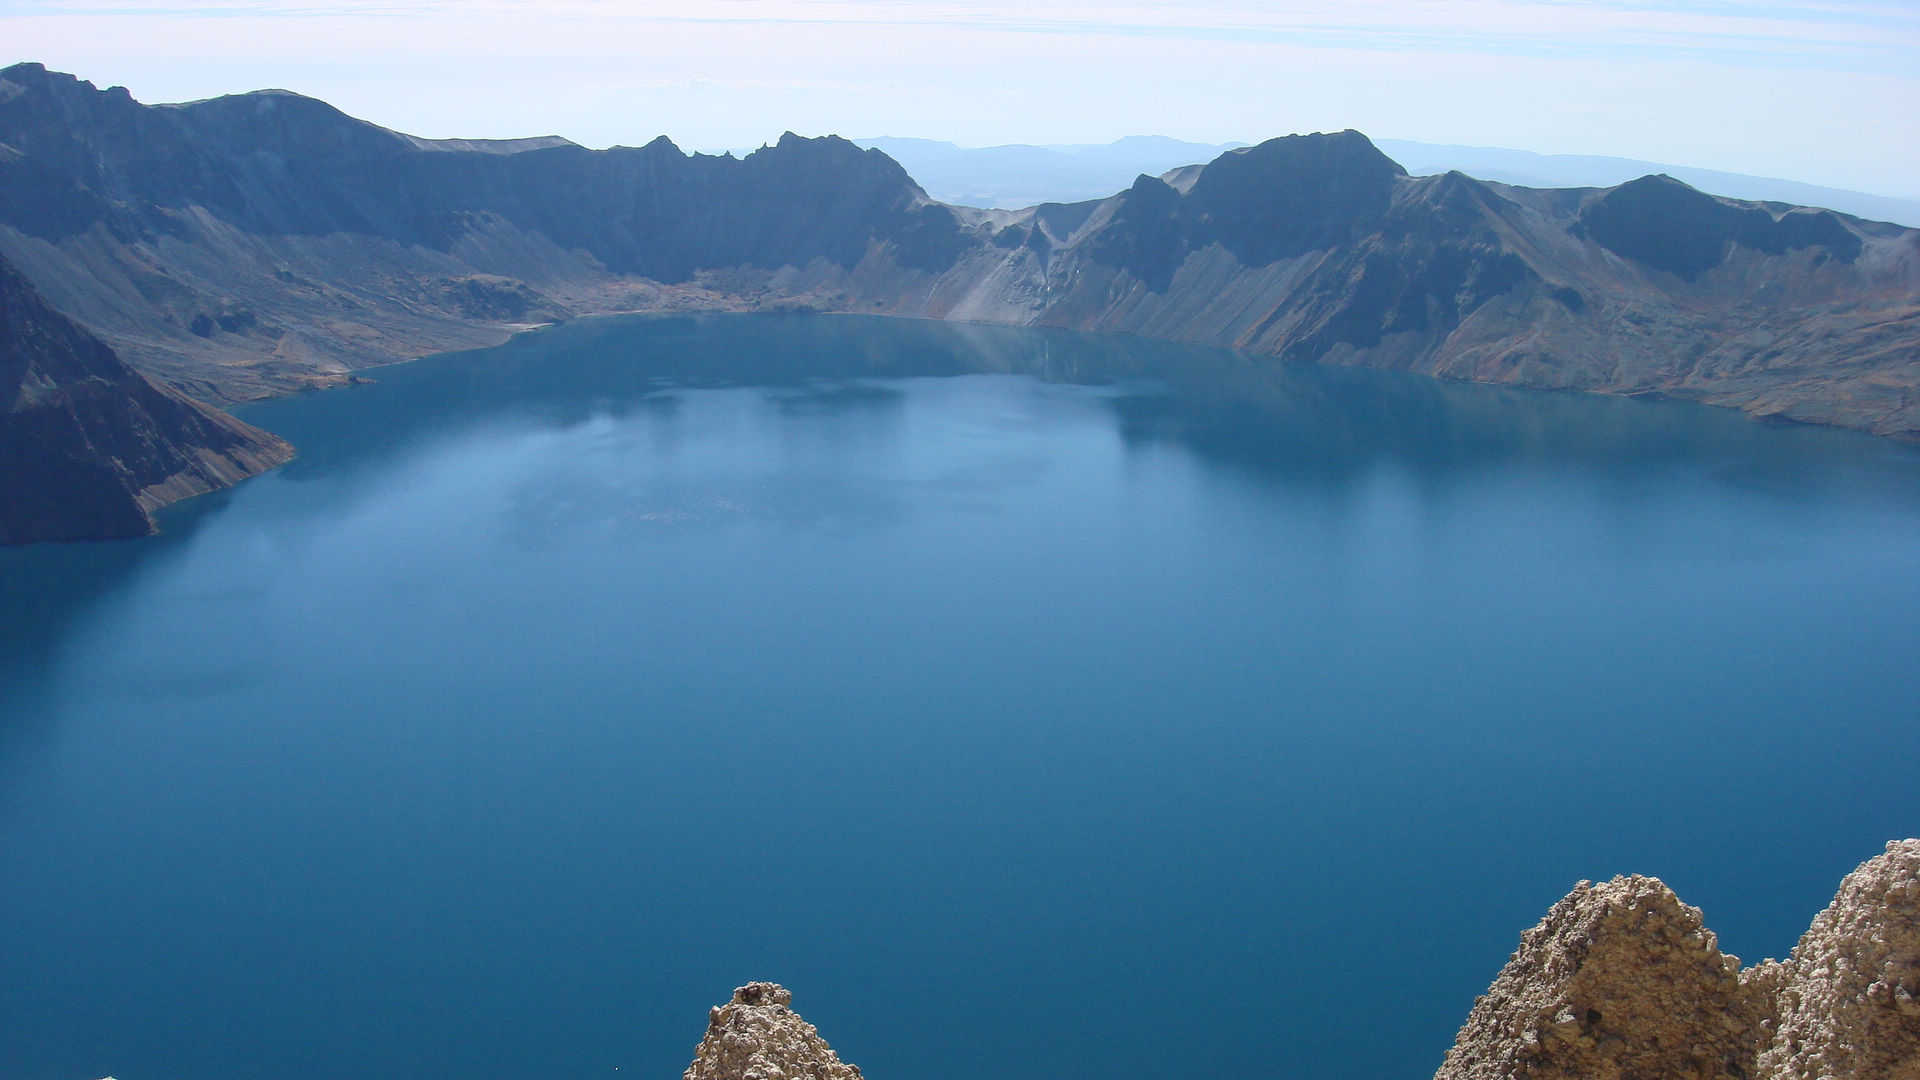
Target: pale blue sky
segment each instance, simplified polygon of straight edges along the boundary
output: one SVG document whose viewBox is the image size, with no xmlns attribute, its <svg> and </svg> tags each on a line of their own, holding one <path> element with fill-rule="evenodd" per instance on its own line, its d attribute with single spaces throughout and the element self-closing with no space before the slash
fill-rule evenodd
<svg viewBox="0 0 1920 1080">
<path fill-rule="evenodd" d="M 1377 136 L 1643 158 L 1920 197 L 1920 3 L 1798 0 L 1745 4 L 1706 0 L 1562 0 L 1558 2 L 1381 0 L 1092 4 L 1060 0 L 718 0 L 702 4 L 400 0 L 142 3 L 131 0 L 0 0 L 0 63 L 29 58 L 158 103 L 274 85 L 323 98 L 358 116 L 420 135 L 486 137 L 557 133 L 594 146 L 641 143 L 663 132 L 688 149 L 759 144 L 790 128 L 807 134 L 914 135 L 977 145 L 1006 142 L 1089 142 L 1148 132 L 1211 142 L 1353 127 Z"/>
</svg>

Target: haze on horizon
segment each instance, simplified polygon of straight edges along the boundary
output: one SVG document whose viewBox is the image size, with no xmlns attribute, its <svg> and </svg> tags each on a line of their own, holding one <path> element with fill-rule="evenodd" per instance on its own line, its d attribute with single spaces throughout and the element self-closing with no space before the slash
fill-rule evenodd
<svg viewBox="0 0 1920 1080">
<path fill-rule="evenodd" d="M 664 132 L 688 150 L 758 145 L 781 133 L 917 136 L 973 145 L 1100 142 L 1141 133 L 1205 142 L 1254 141 L 1291 132 L 1356 128 L 1376 137 L 1648 159 L 1902 196 L 1920 196 L 1920 8 L 1865 0 L 1784 0 L 1759 6 L 1710 0 L 1479 0 L 1442 4 L 1402 0 L 1323 0 L 1286 4 L 1217 0 L 1178 6 L 1052 0 L 726 0 L 701 6 L 562 0 L 535 5 L 494 0 L 363 0 L 321 6 L 292 0 L 197 0 L 193 3 L 24 0 L 0 14 L 8 61 L 35 60 L 156 104 L 273 86 L 308 94 L 381 125 L 433 138 L 562 135 L 589 146 L 643 143 Z"/>
</svg>

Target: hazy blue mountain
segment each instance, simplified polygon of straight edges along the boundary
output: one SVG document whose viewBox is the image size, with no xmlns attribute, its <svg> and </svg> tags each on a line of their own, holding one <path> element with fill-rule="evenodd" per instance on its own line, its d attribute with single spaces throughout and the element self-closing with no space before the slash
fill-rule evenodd
<svg viewBox="0 0 1920 1080">
<path fill-rule="evenodd" d="M 1244 143 L 1201 144 L 1157 136 L 1132 136 L 1108 144 L 1028 145 L 1017 144 L 965 149 L 952 143 L 916 138 L 878 138 L 853 140 L 860 146 L 880 149 L 901 164 L 935 199 L 955 205 L 1015 209 L 1051 202 L 1068 203 L 1105 197 L 1129 186 L 1138 175 L 1159 175 L 1177 167 L 1207 162 Z"/>
</svg>

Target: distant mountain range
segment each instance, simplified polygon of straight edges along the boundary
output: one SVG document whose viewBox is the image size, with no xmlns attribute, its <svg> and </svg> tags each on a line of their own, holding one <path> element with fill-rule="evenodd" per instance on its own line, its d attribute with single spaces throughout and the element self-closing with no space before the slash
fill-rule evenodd
<svg viewBox="0 0 1920 1080">
<path fill-rule="evenodd" d="M 1181 166 L 1206 162 L 1245 143 L 1211 145 L 1154 136 L 1134 136 L 1103 144 L 1041 145 L 1007 145 L 965 149 L 952 143 L 916 138 L 854 139 L 859 146 L 878 149 L 900 163 L 934 199 L 959 206 L 1016 209 L 1052 202 L 1067 203 L 1103 198 L 1131 185 L 1137 175 L 1157 176 Z"/>
<path fill-rule="evenodd" d="M 858 145 L 881 149 L 903 165 L 934 199 L 963 206 L 1021 208 L 1045 202 L 1071 202 L 1100 197 L 1127 186 L 1139 175 L 1157 176 L 1181 166 L 1206 162 L 1245 143 L 1206 144 L 1139 135 L 1104 144 L 1021 145 L 963 148 L 951 143 L 917 138 L 856 139 Z M 1610 187 L 1644 175 L 1666 174 L 1713 195 L 1827 208 L 1867 219 L 1920 227 L 1920 199 L 1898 198 L 1775 179 L 1617 157 L 1548 155 L 1515 150 L 1375 139 L 1374 144 L 1416 176 L 1459 171 L 1479 179 L 1530 187 Z"/>
<path fill-rule="evenodd" d="M 205 403 L 231 402 L 348 381 L 354 370 L 436 351 L 490 344 L 531 323 L 616 311 L 814 309 L 1100 330 L 1233 347 L 1277 361 L 1323 361 L 1522 386 L 1671 396 L 1920 439 L 1920 232 L 1816 209 L 1718 198 L 1661 175 L 1601 189 L 1542 190 L 1484 182 L 1460 173 L 1415 177 L 1357 132 L 1283 137 L 1130 182 L 1102 198 L 997 211 L 937 202 L 889 155 L 838 138 L 786 137 L 743 158 L 684 154 L 663 137 L 643 147 L 590 151 L 562 140 L 432 141 L 391 132 L 295 94 L 262 92 L 160 107 L 27 63 L 0 72 L 0 252 L 45 300 L 144 374 Z M 84 385 L 139 399 L 141 385 L 107 372 L 97 350 L 33 328 L 57 325 L 31 305 L 0 341 L 31 374 L 21 387 Z M 140 421 L 103 404 L 91 413 L 111 433 L 86 441 L 104 466 Z M 29 439 L 17 466 L 0 473 L 0 496 L 44 482 Z M 142 479 L 142 508 L 183 487 Z M 84 533 L 79 520 L 47 527 L 49 536 Z M 0 414 L 5 430 L 22 431 L 19 410 Z"/>
</svg>

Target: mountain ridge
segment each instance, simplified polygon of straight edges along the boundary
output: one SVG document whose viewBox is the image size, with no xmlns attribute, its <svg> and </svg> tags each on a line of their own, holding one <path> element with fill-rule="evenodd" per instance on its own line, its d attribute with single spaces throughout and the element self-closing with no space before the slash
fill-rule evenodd
<svg viewBox="0 0 1920 1080">
<path fill-rule="evenodd" d="M 1920 428 L 1920 376 L 1905 354 L 1920 341 L 1920 233 L 1823 211 L 1729 200 L 1643 179 L 1614 189 L 1524 189 L 1450 174 L 1414 178 L 1358 132 L 1281 137 L 1088 203 L 987 212 L 937 203 L 890 157 L 835 137 L 782 139 L 743 158 L 684 154 L 668 140 L 598 152 L 567 144 L 421 151 L 411 139 L 293 94 L 238 95 L 157 108 L 31 64 L 0 71 L 0 179 L 31 196 L 0 215 L 0 245 L 57 305 L 105 335 L 137 365 L 198 397 L 228 402 L 334 382 L 367 363 L 494 342 L 517 325 L 609 311 L 785 306 L 1133 332 L 1294 358 L 1397 367 L 1433 375 L 1527 386 L 1662 394 L 1912 438 Z"/>
<path fill-rule="evenodd" d="M 933 139 L 904 137 L 854 138 L 858 146 L 880 148 L 901 163 L 936 199 L 955 205 L 1017 209 L 1039 204 L 1101 198 L 1127 186 L 1136 174 L 1159 175 L 1205 162 L 1248 143 L 1196 143 L 1160 136 L 1130 136 L 1103 144 L 1014 144 L 968 147 Z M 1667 174 L 1703 191 L 1728 198 L 1830 209 L 1867 220 L 1920 228 L 1920 197 L 1880 194 L 1777 178 L 1623 157 L 1540 153 L 1512 149 L 1377 138 L 1372 142 L 1417 177 L 1459 171 L 1484 181 L 1536 188 L 1605 188 L 1647 175 Z"/>
<path fill-rule="evenodd" d="M 1278 137 L 1081 202 L 986 211 L 937 202 L 890 156 L 836 137 L 780 139 L 743 157 L 686 154 L 663 136 L 643 146 L 590 150 L 553 137 L 495 142 L 415 139 L 282 91 L 154 107 L 34 63 L 0 70 L 0 249 L 54 306 L 101 337 L 137 369 L 202 402 L 230 403 L 350 381 L 354 370 L 434 352 L 490 345 L 533 323 L 628 311 L 807 309 L 1110 331 L 1233 348 L 1276 359 L 1362 365 L 1513 386 L 1669 396 L 1909 439 L 1920 438 L 1920 232 L 1816 209 L 1725 199 L 1655 176 L 1604 189 L 1530 189 L 1478 180 L 1458 172 L 1415 177 L 1357 131 Z"/>
</svg>

